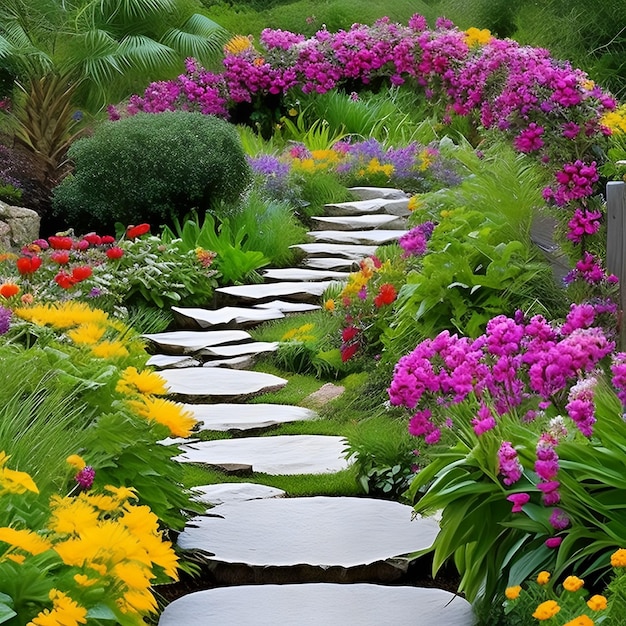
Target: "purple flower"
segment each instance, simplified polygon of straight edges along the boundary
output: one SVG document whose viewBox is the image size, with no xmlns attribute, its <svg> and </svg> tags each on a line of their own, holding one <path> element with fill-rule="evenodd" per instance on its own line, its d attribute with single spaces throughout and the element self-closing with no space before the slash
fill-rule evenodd
<svg viewBox="0 0 626 626">
<path fill-rule="evenodd" d="M 0 306 L 0 335 L 7 333 L 10 327 L 10 320 L 12 315 L 12 311 L 6 307 Z"/>
<path fill-rule="evenodd" d="M 581 243 L 584 237 L 595 234 L 600 229 L 600 221 L 602 217 L 602 213 L 598 211 L 597 212 L 586 210 L 583 211 L 579 208 L 577 208 L 568 223 L 568 229 L 567 238 L 575 244 Z"/>
<path fill-rule="evenodd" d="M 516 493 L 508 496 L 505 498 L 513 504 L 511 512 L 516 513 L 522 512 L 522 507 L 530 501 L 530 495 L 527 493 Z"/>
<path fill-rule="evenodd" d="M 555 530 L 563 530 L 567 528 L 570 524 L 570 519 L 563 510 L 559 508 L 555 508 L 552 513 L 549 519 L 549 522 Z"/>
<path fill-rule="evenodd" d="M 91 466 L 86 466 L 76 474 L 75 479 L 77 483 L 81 489 L 86 490 L 90 489 L 93 484 L 95 477 L 95 469 Z"/>
<path fill-rule="evenodd" d="M 489 408 L 483 404 L 479 409 L 475 418 L 471 420 L 471 424 L 476 435 L 480 436 L 496 427 L 496 422 Z"/>
<path fill-rule="evenodd" d="M 522 477 L 523 468 L 518 458 L 517 452 L 512 446 L 511 442 L 505 441 L 501 445 L 498 451 L 498 472 L 504 476 L 503 483 L 508 486 L 512 485 Z"/>
<path fill-rule="evenodd" d="M 551 549 L 555 549 L 559 547 L 562 542 L 562 538 L 560 537 L 553 537 L 549 538 L 544 542 L 547 547 Z"/>
<path fill-rule="evenodd" d="M 400 238 L 398 242 L 400 246 L 404 251 L 403 257 L 418 256 L 425 254 L 427 247 L 427 243 L 431 236 L 434 229 L 434 223 L 429 220 L 412 229 Z"/>
<path fill-rule="evenodd" d="M 533 122 L 527 128 L 520 132 L 514 140 L 514 145 L 517 150 L 521 152 L 528 153 L 539 150 L 545 144 L 541 137 L 545 129 Z"/>
</svg>

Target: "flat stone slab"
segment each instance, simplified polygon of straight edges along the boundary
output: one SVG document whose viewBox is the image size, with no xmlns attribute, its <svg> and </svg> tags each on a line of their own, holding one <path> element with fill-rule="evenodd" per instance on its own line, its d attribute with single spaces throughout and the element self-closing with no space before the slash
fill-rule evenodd
<svg viewBox="0 0 626 626">
<path fill-rule="evenodd" d="M 148 360 L 146 364 L 157 369 L 178 368 L 196 367 L 201 365 L 201 362 L 189 356 L 181 355 L 167 355 L 160 354 L 156 355 L 152 355 Z"/>
<path fill-rule="evenodd" d="M 218 505 L 226 503 L 270 498 L 285 497 L 285 491 L 277 488 L 259 484 L 258 483 L 225 483 L 193 487 L 190 490 L 194 494 L 191 499 L 198 502 L 209 505 Z"/>
<path fill-rule="evenodd" d="M 203 363 L 202 367 L 221 367 L 233 369 L 244 370 L 250 368 L 254 363 L 256 359 L 256 354 L 224 358 L 213 358 Z"/>
<path fill-rule="evenodd" d="M 209 347 L 202 350 L 198 353 L 204 356 L 232 358 L 247 355 L 254 355 L 263 353 L 276 351 L 278 348 L 278 342 L 266 342 L 255 341 L 242 344 L 218 346 Z"/>
<path fill-rule="evenodd" d="M 243 563 L 257 567 L 309 565 L 323 568 L 336 566 L 351 568 L 399 557 L 430 548 L 440 529 L 436 519 L 419 517 L 412 521 L 413 507 L 392 501 L 368 498 L 315 496 L 311 497 L 258 500 L 220 505 L 219 516 L 197 516 L 190 521 L 177 540 L 181 548 L 211 553 L 211 559 L 227 563 Z"/>
<path fill-rule="evenodd" d="M 197 426 L 199 430 L 207 430 L 220 431 L 258 429 L 270 427 L 289 422 L 313 420 L 320 416 L 313 410 L 297 406 L 260 403 L 255 404 L 217 403 L 215 404 L 184 404 L 184 410 L 189 411 L 198 422 Z"/>
<path fill-rule="evenodd" d="M 324 216 L 314 217 L 310 218 L 319 226 L 323 228 L 331 228 L 335 230 L 348 231 L 356 231 L 366 229 L 377 229 L 381 228 L 406 230 L 406 221 L 398 216 L 385 214 L 376 214 L 374 215 L 366 215 L 330 217 Z"/>
<path fill-rule="evenodd" d="M 278 300 L 274 300 L 266 303 L 260 303 L 252 306 L 256 308 L 262 309 L 266 308 L 277 309 L 285 314 L 312 311 L 321 309 L 320 305 L 305 303 L 297 303 Z"/>
<path fill-rule="evenodd" d="M 252 466 L 254 472 L 281 475 L 310 474 L 324 474 L 333 473 L 346 469 L 349 464 L 344 455 L 346 440 L 342 437 L 318 435 L 278 435 L 280 436 L 250 437 L 199 442 L 179 447 L 182 454 L 174 458 L 181 462 L 188 462 L 219 466 L 225 463 L 247 464 Z"/>
<path fill-rule="evenodd" d="M 308 300 L 312 298 L 319 298 L 324 292 L 334 281 L 304 281 L 300 282 L 296 281 L 283 282 L 234 286 L 218 288 L 214 291 L 244 300 L 259 300 L 273 298 L 288 297 L 300 300 Z"/>
<path fill-rule="evenodd" d="M 252 339 L 250 334 L 241 330 L 222 330 L 220 331 L 176 331 L 153 334 L 145 334 L 141 336 L 147 339 L 158 346 L 162 349 L 174 354 L 184 354 L 195 353 L 206 347 L 237 342 L 248 341 Z"/>
<path fill-rule="evenodd" d="M 336 280 L 343 281 L 347 280 L 349 273 L 340 271 L 322 270 L 299 268 L 279 268 L 275 269 L 269 269 L 262 272 L 263 277 L 270 280 L 289 281 L 307 281 Z"/>
<path fill-rule="evenodd" d="M 364 200 L 368 199 L 385 198 L 387 199 L 408 198 L 408 195 L 402 190 L 393 188 L 379 187 L 371 187 L 357 186 L 349 188 L 349 191 L 358 198 Z"/>
<path fill-rule="evenodd" d="M 238 307 L 223 307 L 219 309 L 212 310 L 201 308 L 188 308 L 171 306 L 171 309 L 180 322 L 201 328 L 210 328 L 214 326 L 223 326 L 234 325 L 239 327 L 250 326 L 264 322 L 283 318 L 284 314 L 280 311 L 270 309 L 260 310 L 252 308 Z"/>
<path fill-rule="evenodd" d="M 290 246 L 301 250 L 311 257 L 315 256 L 328 257 L 340 257 L 352 260 L 360 260 L 364 258 L 375 254 L 377 245 L 346 245 L 334 243 L 309 243 L 307 244 L 298 244 Z"/>
<path fill-rule="evenodd" d="M 385 207 L 389 199 L 376 196 L 376 197 L 337 203 L 329 203 L 325 205 L 325 214 L 331 216 L 345 216 L 368 215 L 381 214 L 385 212 Z"/>
<path fill-rule="evenodd" d="M 385 206 L 385 212 L 391 215 L 394 215 L 402 217 L 407 217 L 412 214 L 408 207 L 409 205 L 409 198 L 404 198 L 406 199 L 389 200 Z"/>
<path fill-rule="evenodd" d="M 205 626 L 210 623 L 225 626 L 349 626 L 353 625 L 364 626 L 472 626 L 475 622 L 471 605 L 465 599 L 440 589 L 355 583 L 350 585 L 326 583 L 267 585 L 241 585 L 233 587 L 217 588 L 192 593 L 176 600 L 166 607 L 159 620 L 159 626 Z"/>
<path fill-rule="evenodd" d="M 287 380 L 270 374 L 237 369 L 215 368 L 195 368 L 164 370 L 159 374 L 165 381 L 169 393 L 184 397 L 197 399 L 204 398 L 226 398 L 233 399 L 256 395 L 260 393 L 279 389 L 287 384 Z"/>
<path fill-rule="evenodd" d="M 377 246 L 399 240 L 408 230 L 372 230 L 350 231 L 326 230 L 319 231 L 310 231 L 306 234 L 320 242 L 339 243 L 362 245 L 375 245 Z"/>
<path fill-rule="evenodd" d="M 358 264 L 355 260 L 339 257 L 307 257 L 302 262 L 303 266 L 315 269 L 328 270 L 337 270 L 344 269 L 350 271 L 354 270 Z"/>
</svg>

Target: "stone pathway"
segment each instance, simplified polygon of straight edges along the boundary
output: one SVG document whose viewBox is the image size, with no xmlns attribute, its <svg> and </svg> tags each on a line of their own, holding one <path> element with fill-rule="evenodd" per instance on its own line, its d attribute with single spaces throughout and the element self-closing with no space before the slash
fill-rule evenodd
<svg viewBox="0 0 626 626">
<path fill-rule="evenodd" d="M 471 606 L 463 599 L 444 590 L 380 584 L 399 580 L 407 571 L 415 553 L 430 547 L 439 529 L 435 518 L 413 519 L 411 507 L 394 502 L 362 497 L 286 497 L 281 490 L 252 483 L 226 483 L 194 487 L 194 499 L 210 508 L 190 521 L 177 540 L 183 550 L 192 551 L 219 585 L 231 585 L 189 594 L 171 603 L 162 614 L 158 626 L 203 626 L 208 623 L 223 626 L 289 626 L 298 625 L 349 626 L 412 625 L 470 626 L 474 623 Z M 295 246 L 307 255 L 300 268 L 264 270 L 265 283 L 220 288 L 215 290 L 226 306 L 213 310 L 173 307 L 180 331 L 145 336 L 156 353 L 149 361 L 160 369 L 172 395 L 196 416 L 200 429 L 240 433 L 319 417 L 312 409 L 270 404 L 247 404 L 248 398 L 282 386 L 288 382 L 280 377 L 245 369 L 256 355 L 276 349 L 275 342 L 255 342 L 244 328 L 299 312 L 319 309 L 321 297 L 329 285 L 345 280 L 361 259 L 375 253 L 376 246 L 395 241 L 405 233 L 408 198 L 400 189 L 354 188 L 358 201 L 328 205 L 327 216 L 316 220 L 320 229 L 308 233 L 317 242 Z M 318 435 L 271 435 L 260 437 L 239 437 L 209 441 L 168 441 L 168 445 L 178 445 L 180 462 L 201 464 L 241 473 L 298 474 L 334 473 L 348 468 L 344 438 Z"/>
</svg>

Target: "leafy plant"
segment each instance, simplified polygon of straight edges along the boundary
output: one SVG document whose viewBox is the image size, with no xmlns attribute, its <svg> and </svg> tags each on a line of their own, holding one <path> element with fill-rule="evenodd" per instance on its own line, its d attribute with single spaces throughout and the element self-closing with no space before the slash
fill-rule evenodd
<svg viewBox="0 0 626 626">
<path fill-rule="evenodd" d="M 165 112 L 158 115 L 140 114 L 114 122 L 106 122 L 97 128 L 93 136 L 76 142 L 69 154 L 75 165 L 74 173 L 66 178 L 54 191 L 53 205 L 57 213 L 75 228 L 86 231 L 111 227 L 117 221 L 127 224 L 171 222 L 174 217 L 180 217 L 195 207 L 205 209 L 221 200 L 234 201 L 242 194 L 250 180 L 250 172 L 236 132 L 228 123 L 213 117 L 191 112 Z"/>
</svg>

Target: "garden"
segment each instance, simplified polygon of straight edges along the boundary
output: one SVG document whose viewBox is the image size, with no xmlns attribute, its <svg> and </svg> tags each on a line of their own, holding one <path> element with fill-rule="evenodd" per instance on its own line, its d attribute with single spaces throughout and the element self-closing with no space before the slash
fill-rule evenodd
<svg viewBox="0 0 626 626">
<path fill-rule="evenodd" d="M 362 24 L 351 24 L 351 2 L 306 3 L 203 1 L 23 3 L 9 0 L 0 9 L 0 455 L 0 624 L 156 624 L 178 580 L 201 585 L 202 566 L 177 546 L 177 538 L 199 507 L 193 487 L 240 480 L 214 468 L 177 462 L 166 438 L 225 439 L 228 433 L 202 430 L 152 365 L 146 336 L 175 328 L 174 307 L 218 308 L 223 287 L 263 283 L 265 270 L 298 266 L 313 227 L 331 206 L 355 200 L 354 187 L 401 189 L 407 200 L 406 233 L 353 263 L 347 279 L 329 284 L 315 310 L 266 322 L 249 330 L 253 340 L 278 344 L 252 367 L 290 380 L 285 389 L 250 400 L 298 405 L 327 382 L 346 388 L 342 395 L 319 408 L 320 419 L 280 426 L 269 433 L 344 436 L 350 468 L 330 475 L 254 475 L 254 481 L 285 490 L 288 496 L 365 496 L 409 504 L 418 515 L 440 514 L 440 533 L 424 552 L 433 578 L 471 602 L 477 624 L 578 626 L 622 624 L 626 595 L 626 351 L 619 271 L 607 250 L 607 182 L 626 182 L 625 37 L 603 10 L 586 20 L 556 0 L 541 10 L 532 3 L 401 2 L 386 12 L 365 1 Z M 16 224 L 26 217 L 36 225 L 29 239 L 20 239 Z"/>
</svg>

